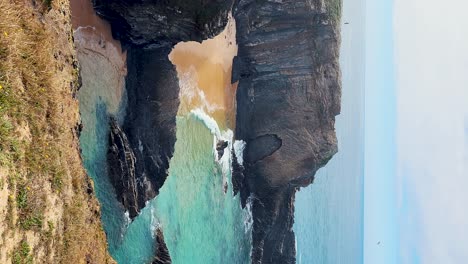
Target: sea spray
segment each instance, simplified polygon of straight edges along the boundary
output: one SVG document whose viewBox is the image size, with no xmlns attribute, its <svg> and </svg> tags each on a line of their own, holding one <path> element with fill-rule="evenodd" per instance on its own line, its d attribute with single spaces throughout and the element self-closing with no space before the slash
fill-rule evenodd
<svg viewBox="0 0 468 264">
<path fill-rule="evenodd" d="M 236 140 L 233 145 L 234 151 L 237 161 L 239 165 L 243 166 L 243 154 L 246 146 L 246 142 L 242 140 Z"/>
</svg>

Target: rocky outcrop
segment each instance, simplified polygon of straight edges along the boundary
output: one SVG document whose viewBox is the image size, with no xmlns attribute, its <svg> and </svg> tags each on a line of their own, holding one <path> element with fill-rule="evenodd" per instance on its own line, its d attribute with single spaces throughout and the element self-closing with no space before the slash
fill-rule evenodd
<svg viewBox="0 0 468 264">
<path fill-rule="evenodd" d="M 127 94 L 128 98 L 126 116 L 123 124 L 123 128 L 136 159 L 135 168 L 135 176 L 139 191 L 136 198 L 138 206 L 134 214 L 130 213 L 131 218 L 136 216 L 140 209 L 144 207 L 147 201 L 155 197 L 166 179 L 170 160 L 173 154 L 176 137 L 176 118 L 179 102 L 178 95 L 179 89 L 175 69 L 167 58 L 170 48 L 163 48 L 142 50 L 130 47 L 127 53 L 128 59 L 127 65 L 128 71 L 126 83 Z"/>
<path fill-rule="evenodd" d="M 95 8 L 100 16 L 111 22 L 113 31 L 115 36 L 124 41 L 134 45 L 155 47 L 170 46 L 182 41 L 201 41 L 215 36 L 223 30 L 227 23 L 228 12 L 231 10 L 232 1 L 216 0 L 192 0 L 188 1 L 180 0 L 166 0 L 162 1 L 144 0 L 135 1 L 129 0 L 94 0 Z"/>
<path fill-rule="evenodd" d="M 292 230 L 294 212 L 294 196 L 298 188 L 312 183 L 315 173 L 338 151 L 334 127 L 335 117 L 340 111 L 339 24 L 340 0 L 303 0 L 289 1 L 267 0 L 236 0 L 233 4 L 233 15 L 237 24 L 237 39 L 239 50 L 233 66 L 233 82 L 238 81 L 237 104 L 236 138 L 247 142 L 243 165 L 234 162 L 233 184 L 235 192 L 240 192 L 243 206 L 251 196 L 254 221 L 252 263 L 295 263 L 294 234 Z M 128 51 L 127 91 L 129 96 L 127 115 L 123 125 L 123 130 L 136 158 L 135 173 L 136 181 L 155 195 L 167 176 L 168 163 L 174 150 L 175 134 L 175 117 L 178 106 L 178 85 L 175 70 L 167 56 L 173 45 L 180 41 L 194 40 L 198 41 L 215 35 L 221 31 L 226 23 L 231 1 L 202 0 L 194 1 L 170 0 L 166 1 L 94 0 L 99 14 L 111 22 L 114 34 L 125 44 Z M 144 206 L 144 202 L 152 196 L 138 196 L 139 207 Z M 218 154 L 225 150 L 220 145 Z"/>
<path fill-rule="evenodd" d="M 167 246 L 164 240 L 164 236 L 161 228 L 157 228 L 156 231 L 156 254 L 155 258 L 152 263 L 153 264 L 170 264 L 172 263 Z"/>
<path fill-rule="evenodd" d="M 232 3 L 225 1 L 204 0 L 192 1 L 171 0 L 167 1 L 154 1 L 144 0 L 138 1 L 120 0 L 116 1 L 94 0 L 95 8 L 99 15 L 111 22 L 113 35 L 120 40 L 127 52 L 127 66 L 126 89 L 128 99 L 124 121 L 115 135 L 110 135 L 110 143 L 108 155 L 110 178 L 117 192 L 117 196 L 133 220 L 148 201 L 155 197 L 166 179 L 170 160 L 173 154 L 176 137 L 176 116 L 179 105 L 179 88 L 177 74 L 175 68 L 169 60 L 168 56 L 173 46 L 180 41 L 195 40 L 202 40 L 218 34 L 223 30 L 227 22 L 227 17 Z M 125 147 L 121 148 L 116 143 L 126 137 Z M 134 157 L 130 160 L 125 156 L 131 153 Z M 111 123 L 111 131 L 117 130 Z M 135 162 L 131 167 L 127 161 Z"/>
<path fill-rule="evenodd" d="M 115 119 L 111 117 L 110 124 L 109 149 L 107 156 L 109 168 L 109 176 L 116 190 L 117 198 L 129 212 L 130 217 L 136 217 L 140 207 L 137 202 L 140 191 L 141 192 L 145 190 L 141 190 L 142 185 L 138 185 L 135 170 L 136 159 L 129 143 L 126 135 L 122 130 Z"/>
<path fill-rule="evenodd" d="M 294 211 L 294 195 L 297 189 L 311 183 L 317 170 L 324 165 L 337 151 L 337 143 L 334 128 L 335 117 L 340 111 L 339 26 L 335 11 L 340 6 L 334 1 L 280 1 L 268 0 L 262 1 L 240 0 L 235 4 L 234 15 L 237 25 L 237 37 L 239 52 L 234 62 L 233 82 L 238 81 L 236 138 L 248 142 L 244 154 L 244 173 L 236 173 L 235 185 L 239 186 L 244 205 L 248 195 L 253 197 L 253 240 L 252 263 L 295 263 L 294 234 L 292 230 Z"/>
<path fill-rule="evenodd" d="M 222 140 L 218 140 L 216 147 L 216 149 L 218 156 L 218 160 L 221 159 L 224 154 L 225 150 L 228 146 L 229 142 Z"/>
</svg>

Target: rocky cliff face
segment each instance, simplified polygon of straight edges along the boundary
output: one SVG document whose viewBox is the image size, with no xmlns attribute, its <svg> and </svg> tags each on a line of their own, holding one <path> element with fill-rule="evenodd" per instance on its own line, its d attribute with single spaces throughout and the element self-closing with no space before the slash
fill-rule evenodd
<svg viewBox="0 0 468 264">
<path fill-rule="evenodd" d="M 164 236 L 162 230 L 163 229 L 157 228 L 156 231 L 156 243 L 157 241 L 156 254 L 155 258 L 152 263 L 153 264 L 170 264 L 172 263 L 170 255 L 168 249 L 164 240 Z"/>
<path fill-rule="evenodd" d="M 340 110 L 339 32 L 338 21 L 333 9 L 340 8 L 332 1 L 260 1 L 238 0 L 233 13 L 237 23 L 237 37 L 239 52 L 234 64 L 233 81 L 239 81 L 237 96 L 237 114 L 236 137 L 247 142 L 244 157 L 244 173 L 237 182 L 242 182 L 240 188 L 243 201 L 249 196 L 253 196 L 253 263 L 295 263 L 294 234 L 292 230 L 294 211 L 294 196 L 296 189 L 311 183 L 317 170 L 324 165 L 338 151 L 334 127 L 335 117 Z"/>
<path fill-rule="evenodd" d="M 136 217 L 147 201 L 155 197 L 166 178 L 170 160 L 174 152 L 176 117 L 179 105 L 179 88 L 176 70 L 168 58 L 171 48 L 180 41 L 196 40 L 200 41 L 218 34 L 224 29 L 231 4 L 227 1 L 183 1 L 179 0 L 161 1 L 115 1 L 95 0 L 94 4 L 97 12 L 111 23 L 113 33 L 123 44 L 127 51 L 127 69 L 126 88 L 128 101 L 124 123 L 116 135 L 110 135 L 108 157 L 111 181 L 116 189 L 118 198 L 128 211 L 131 218 Z M 123 137 L 127 139 L 125 146 L 119 143 Z M 128 160 L 127 156 L 135 157 Z M 116 127 L 111 125 L 111 131 Z"/>
<path fill-rule="evenodd" d="M 227 22 L 227 17 L 232 5 L 232 1 L 214 0 L 166 0 L 162 1 L 142 0 L 137 1 L 127 0 L 94 0 L 96 11 L 103 17 L 112 23 L 114 35 L 126 42 L 138 46 L 145 46 L 153 48 L 164 46 L 169 47 L 181 41 L 201 41 L 205 39 L 213 37 L 223 30 Z"/>
<path fill-rule="evenodd" d="M 169 167 L 169 162 L 174 152 L 176 117 L 179 104 L 178 94 L 179 90 L 177 77 L 175 69 L 168 59 L 170 49 L 164 47 L 152 49 L 139 49 L 128 45 L 127 62 L 128 72 L 126 86 L 128 97 L 128 104 L 125 119 L 121 133 L 128 138 L 128 152 L 136 158 L 133 166 L 135 182 L 133 187 L 113 181 L 118 193 L 134 193 L 134 206 L 129 206 L 122 201 L 125 206 L 129 211 L 130 217 L 134 218 L 147 201 L 155 197 L 167 177 L 167 171 Z M 110 170 L 111 178 L 126 178 L 125 173 Z M 121 152 L 126 150 L 120 148 Z M 114 165 L 110 164 L 110 168 Z"/>
<path fill-rule="evenodd" d="M 127 170 L 115 170 L 112 177 L 118 179 L 130 175 L 129 184 L 135 178 L 136 186 L 127 191 L 124 183 L 117 187 L 118 193 L 134 192 L 131 204 L 127 205 L 133 218 L 148 199 L 154 197 L 166 179 L 169 160 L 172 156 L 175 139 L 175 116 L 177 112 L 179 88 L 175 71 L 167 56 L 173 45 L 180 41 L 194 40 L 198 41 L 216 35 L 226 26 L 228 10 L 232 9 L 237 25 L 237 40 L 240 50 L 234 62 L 233 82 L 238 81 L 236 138 L 247 142 L 243 166 L 234 161 L 235 172 L 233 179 L 235 190 L 240 193 L 244 206 L 248 197 L 252 197 L 254 221 L 252 263 L 295 263 L 295 241 L 292 229 L 294 213 L 294 195 L 298 188 L 312 183 L 315 173 L 338 151 L 334 128 L 335 116 L 340 112 L 339 28 L 340 0 L 311 0 L 279 1 L 275 0 L 199 1 L 170 0 L 166 1 L 115 1 L 95 0 L 95 6 L 99 14 L 111 22 L 114 35 L 122 41 L 128 50 L 127 90 L 129 98 L 127 116 L 118 137 L 111 138 L 110 146 L 117 146 L 123 135 L 128 139 L 126 143 L 109 152 L 121 161 L 134 162 L 125 155 L 131 152 L 135 159 L 135 176 Z"/>
</svg>

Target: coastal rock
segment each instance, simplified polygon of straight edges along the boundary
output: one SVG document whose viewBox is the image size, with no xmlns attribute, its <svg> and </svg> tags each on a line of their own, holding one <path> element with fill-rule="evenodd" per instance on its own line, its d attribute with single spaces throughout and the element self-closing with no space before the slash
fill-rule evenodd
<svg viewBox="0 0 468 264">
<path fill-rule="evenodd" d="M 294 234 L 292 230 L 294 219 L 294 197 L 297 189 L 312 183 L 317 170 L 326 164 L 337 151 L 337 142 L 334 127 L 335 117 L 340 111 L 341 88 L 339 62 L 339 16 L 341 5 L 339 0 L 303 0 L 289 1 L 267 0 L 235 0 L 232 6 L 237 30 L 238 55 L 234 60 L 232 82 L 238 82 L 237 99 L 236 138 L 247 143 L 244 153 L 244 164 L 233 163 L 233 188 L 235 193 L 240 193 L 243 207 L 250 196 L 252 202 L 253 224 L 252 238 L 253 242 L 252 263 L 295 263 Z M 193 1 L 171 0 L 165 1 L 95 0 L 95 7 L 100 15 L 111 22 L 114 35 L 126 45 L 128 57 L 127 94 L 129 99 L 123 129 L 136 158 L 135 171 L 136 181 L 155 195 L 166 179 L 169 160 L 174 152 L 175 134 L 175 118 L 179 104 L 177 75 L 167 56 L 176 42 L 191 40 L 200 41 L 218 34 L 226 24 L 230 1 L 205 0 Z M 138 195 L 138 205 L 142 206 L 152 196 Z"/>
<path fill-rule="evenodd" d="M 189 1 L 171 0 L 167 1 L 95 0 L 94 7 L 98 14 L 110 22 L 113 34 L 123 45 L 127 55 L 126 93 L 128 97 L 125 116 L 121 130 L 127 139 L 125 151 L 133 153 L 135 159 L 134 172 L 130 174 L 126 169 L 112 168 L 121 164 L 120 160 L 111 157 L 108 162 L 112 172 L 111 178 L 120 180 L 113 181 L 119 198 L 132 219 L 136 217 L 147 201 L 155 197 L 166 180 L 169 166 L 169 162 L 173 155 L 176 138 L 176 117 L 179 105 L 179 87 L 177 75 L 175 68 L 169 60 L 168 56 L 173 46 L 180 41 L 195 40 L 199 41 L 217 35 L 224 29 L 232 1 L 204 0 Z M 108 152 L 117 157 L 113 149 Z M 122 187 L 125 182 L 128 186 Z"/>
<path fill-rule="evenodd" d="M 223 140 L 218 140 L 216 147 L 216 149 L 218 156 L 218 160 L 221 159 L 221 158 L 224 154 L 225 148 L 228 147 L 228 142 Z"/>
<path fill-rule="evenodd" d="M 114 35 L 123 41 L 136 45 L 157 47 L 174 45 L 181 41 L 201 41 L 215 36 L 224 29 L 227 23 L 227 17 L 232 5 L 232 1 L 216 0 L 192 0 L 188 1 L 178 0 L 154 1 L 150 0 L 141 0 L 137 1 L 127 0 L 94 0 L 94 5 L 98 14 L 107 20 L 111 22 Z"/>
<path fill-rule="evenodd" d="M 109 176 L 117 194 L 117 198 L 128 211 L 130 216 L 132 217 L 136 216 L 140 208 L 137 202 L 139 190 L 135 173 L 135 168 L 136 158 L 130 146 L 126 135 L 119 126 L 114 118 L 111 118 L 110 123 L 109 146 L 107 157 L 109 168 Z"/>
<path fill-rule="evenodd" d="M 156 231 L 156 249 L 155 258 L 152 263 L 153 264 L 170 264 L 172 263 L 167 246 L 165 242 L 163 233 L 161 228 L 157 228 Z"/>
<path fill-rule="evenodd" d="M 179 104 L 178 94 L 179 90 L 175 69 L 167 57 L 170 51 L 167 47 L 156 49 L 128 49 L 127 54 L 127 63 L 128 73 L 126 81 L 127 98 L 128 96 L 125 118 L 121 129 L 115 121 L 111 121 L 111 129 L 108 160 L 111 181 L 116 189 L 117 196 L 129 214 L 131 219 L 137 216 L 141 209 L 145 207 L 147 201 L 155 197 L 162 186 L 168 174 L 169 162 L 173 155 L 176 138 L 176 116 Z M 126 156 L 131 156 L 130 161 Z"/>
<path fill-rule="evenodd" d="M 244 165 L 241 173 L 234 173 L 234 186 L 239 187 L 244 206 L 248 196 L 253 197 L 252 211 L 254 220 L 253 229 L 253 240 L 252 263 L 295 263 L 294 234 L 292 230 L 294 211 L 294 196 L 297 189 L 312 183 L 316 171 L 327 163 L 337 151 L 337 142 L 334 127 L 335 117 L 340 111 L 340 101 L 341 91 L 339 61 L 339 18 L 340 6 L 339 1 L 312 1 L 238 0 L 235 5 L 233 15 L 236 20 L 237 28 L 238 55 L 234 61 L 233 72 L 233 82 L 238 81 L 236 138 L 248 142 L 244 154 Z"/>
</svg>

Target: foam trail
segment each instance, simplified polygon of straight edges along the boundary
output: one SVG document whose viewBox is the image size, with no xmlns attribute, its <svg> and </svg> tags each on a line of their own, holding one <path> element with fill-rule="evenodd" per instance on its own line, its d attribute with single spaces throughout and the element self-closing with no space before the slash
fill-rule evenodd
<svg viewBox="0 0 468 264">
<path fill-rule="evenodd" d="M 253 217 L 252 213 L 253 197 L 251 196 L 249 196 L 246 203 L 246 212 L 244 215 L 244 222 L 245 232 L 246 234 L 251 231 L 253 224 Z"/>
<path fill-rule="evenodd" d="M 216 120 L 207 114 L 206 114 L 202 109 L 199 108 L 191 110 L 191 114 L 192 114 L 198 119 L 204 123 L 205 125 L 216 138 L 222 139 L 222 135 Z"/>
<path fill-rule="evenodd" d="M 213 134 L 213 154 L 217 162 L 221 165 L 222 171 L 224 177 L 223 182 L 226 186 L 230 184 L 230 182 L 228 178 L 232 171 L 232 155 L 231 150 L 234 148 L 232 143 L 234 135 L 232 130 L 228 129 L 224 131 L 221 131 L 218 124 L 215 119 L 208 115 L 202 109 L 198 108 L 191 111 L 191 113 L 198 119 L 203 122 L 206 127 L 210 130 L 211 134 Z M 229 143 L 222 157 L 219 160 L 218 158 L 216 146 L 219 139 Z"/>
<path fill-rule="evenodd" d="M 239 165 L 243 166 L 243 154 L 246 146 L 246 142 L 242 140 L 236 140 L 233 145 L 235 155 L 239 164 Z"/>
</svg>

